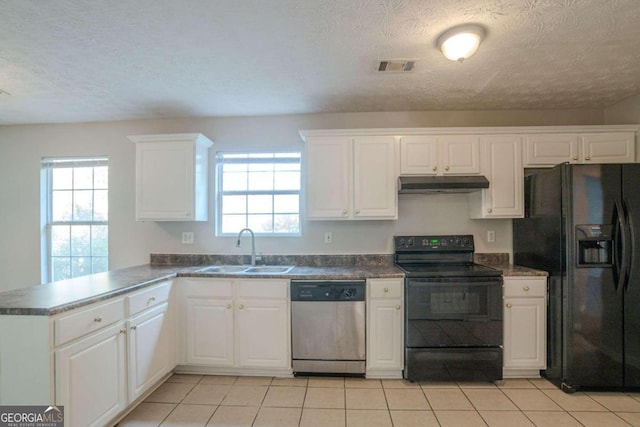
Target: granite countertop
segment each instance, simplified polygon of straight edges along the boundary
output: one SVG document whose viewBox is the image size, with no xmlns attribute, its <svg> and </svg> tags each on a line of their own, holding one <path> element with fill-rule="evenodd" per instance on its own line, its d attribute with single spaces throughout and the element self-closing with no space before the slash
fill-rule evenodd
<svg viewBox="0 0 640 427">
<path fill-rule="evenodd" d="M 0 293 L 0 315 L 38 315 L 51 316 L 107 299 L 175 277 L 246 278 L 285 278 L 291 280 L 359 280 L 369 278 L 404 278 L 404 273 L 393 265 L 392 256 L 345 256 L 333 257 L 326 265 L 322 265 L 321 260 L 297 266 L 285 274 L 256 274 L 202 273 L 198 271 L 211 265 L 229 264 L 230 259 L 201 259 L 197 262 L 182 264 L 163 263 L 157 264 L 152 256 L 152 264 L 119 269 L 77 278 L 12 290 Z M 504 271 L 503 276 L 548 276 L 546 272 L 510 264 L 504 257 L 490 257 L 475 261 Z M 270 265 L 281 265 L 283 261 L 301 261 L 295 258 L 267 259 Z M 235 260 L 238 264 L 243 264 L 242 260 Z"/>
</svg>

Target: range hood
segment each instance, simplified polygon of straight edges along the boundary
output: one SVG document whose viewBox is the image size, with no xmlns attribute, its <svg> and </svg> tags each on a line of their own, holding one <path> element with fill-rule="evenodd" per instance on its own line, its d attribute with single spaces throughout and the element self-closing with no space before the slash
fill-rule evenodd
<svg viewBox="0 0 640 427">
<path fill-rule="evenodd" d="M 489 182 L 486 177 L 479 175 L 471 175 L 467 176 L 399 176 L 398 194 L 435 193 L 466 193 L 489 188 Z"/>
</svg>

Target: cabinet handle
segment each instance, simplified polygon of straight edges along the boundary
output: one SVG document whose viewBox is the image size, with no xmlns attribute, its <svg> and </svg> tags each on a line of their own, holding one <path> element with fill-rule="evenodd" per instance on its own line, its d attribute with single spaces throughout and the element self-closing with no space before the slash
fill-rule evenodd
<svg viewBox="0 0 640 427">
<path fill-rule="evenodd" d="M 131 330 L 136 330 L 137 329 L 137 325 L 133 325 L 132 327 L 131 325 Z"/>
<path fill-rule="evenodd" d="M 384 290 L 385 293 L 388 293 L 389 292 L 389 288 L 385 287 Z"/>
<path fill-rule="evenodd" d="M 231 304 L 227 304 L 226 307 L 227 309 L 231 309 L 232 305 L 231 307 Z"/>
<path fill-rule="evenodd" d="M 450 167 L 448 165 L 446 166 L 445 167 L 445 171 L 449 171 Z"/>
<path fill-rule="evenodd" d="M 527 290 L 528 292 L 530 288 L 528 286 L 524 286 L 523 289 L 523 290 L 527 292 Z"/>
<path fill-rule="evenodd" d="M 94 318 L 94 322 L 100 323 L 103 320 L 101 316 L 97 316 Z"/>
<path fill-rule="evenodd" d="M 573 160 L 578 160 L 578 158 L 579 157 L 575 156 L 574 155 Z"/>
<path fill-rule="evenodd" d="M 121 330 L 120 328 L 120 333 L 122 334 L 126 334 L 127 331 L 126 328 L 122 328 Z"/>
<path fill-rule="evenodd" d="M 512 306 L 512 304 L 511 303 L 507 303 L 506 306 L 507 308 L 511 308 Z"/>
<path fill-rule="evenodd" d="M 349 210 L 344 209 L 342 212 L 343 215 L 347 215 L 348 211 Z"/>
<path fill-rule="evenodd" d="M 432 169 L 433 171 L 437 171 L 437 166 L 433 166 Z"/>
<path fill-rule="evenodd" d="M 401 308 L 401 305 L 397 305 L 394 307 L 398 310 L 402 309 Z"/>
<path fill-rule="evenodd" d="M 156 299 L 156 297 L 155 296 L 152 296 L 149 298 L 149 302 L 155 301 Z"/>
<path fill-rule="evenodd" d="M 488 213 L 492 213 L 492 208 L 488 208 L 487 211 Z"/>
<path fill-rule="evenodd" d="M 586 156 L 585 159 L 586 160 L 591 160 L 590 156 Z"/>
<path fill-rule="evenodd" d="M 241 303 L 239 306 L 239 309 L 243 309 L 244 307 L 243 303 L 242 305 Z"/>
<path fill-rule="evenodd" d="M 355 211 L 356 214 L 359 214 L 360 212 L 359 208 L 358 210 L 357 208 Z"/>
</svg>

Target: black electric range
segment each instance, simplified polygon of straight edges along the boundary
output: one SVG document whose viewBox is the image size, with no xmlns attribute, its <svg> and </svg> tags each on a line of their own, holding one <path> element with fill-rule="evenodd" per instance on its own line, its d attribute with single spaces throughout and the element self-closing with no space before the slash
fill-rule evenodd
<svg viewBox="0 0 640 427">
<path fill-rule="evenodd" d="M 492 381 L 502 379 L 503 346 L 502 297 L 502 271 L 473 262 L 474 244 L 473 235 L 421 236 L 394 236 L 395 264 L 405 272 L 405 378 L 411 381 L 447 380 L 456 381 Z"/>
</svg>

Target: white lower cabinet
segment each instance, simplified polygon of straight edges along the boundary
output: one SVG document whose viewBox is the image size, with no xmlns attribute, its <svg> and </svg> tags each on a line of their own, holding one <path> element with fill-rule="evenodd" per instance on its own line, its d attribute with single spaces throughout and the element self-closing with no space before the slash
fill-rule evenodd
<svg viewBox="0 0 640 427">
<path fill-rule="evenodd" d="M 65 406 L 65 427 L 104 426 L 127 407 L 126 329 L 124 322 L 120 322 L 90 335 L 78 341 L 55 350 L 56 404 Z"/>
<path fill-rule="evenodd" d="M 367 279 L 367 335 L 366 376 L 371 378 L 375 377 L 388 378 L 401 378 L 404 365 L 404 340 L 403 315 L 404 311 L 403 294 L 403 279 L 397 278 L 389 279 Z"/>
<path fill-rule="evenodd" d="M 170 297 L 172 282 L 167 281 L 129 294 L 66 313 L 54 320 L 54 341 L 57 345 L 54 351 L 55 404 L 65 406 L 65 425 L 69 427 L 102 426 L 112 421 L 132 403 L 147 393 L 175 368 L 175 344 L 173 323 L 168 301 Z"/>
<path fill-rule="evenodd" d="M 286 374 L 291 373 L 289 281 L 280 279 L 233 279 L 182 278 L 182 334 L 185 338 L 184 350 L 179 362 L 181 371 L 197 371 L 213 373 L 246 372 L 259 373 Z"/>
<path fill-rule="evenodd" d="M 164 303 L 158 307 L 132 318 L 128 322 L 128 382 L 129 402 L 132 402 L 142 395 L 153 385 L 174 368 L 175 364 L 175 351 L 170 322 L 170 315 L 168 311 L 168 304 Z"/>
<path fill-rule="evenodd" d="M 504 362 L 503 377 L 508 378 L 528 378 L 540 376 L 540 370 L 546 369 L 546 277 L 504 277 Z"/>
</svg>

